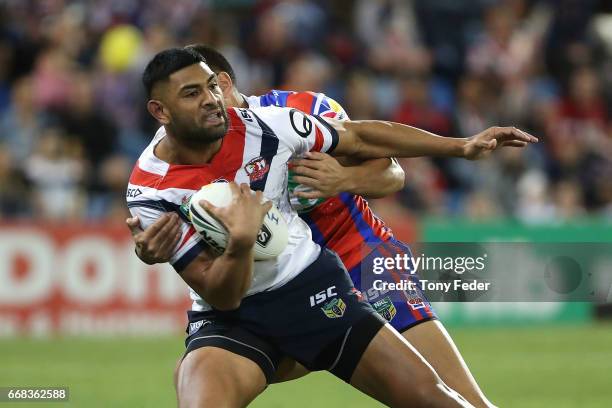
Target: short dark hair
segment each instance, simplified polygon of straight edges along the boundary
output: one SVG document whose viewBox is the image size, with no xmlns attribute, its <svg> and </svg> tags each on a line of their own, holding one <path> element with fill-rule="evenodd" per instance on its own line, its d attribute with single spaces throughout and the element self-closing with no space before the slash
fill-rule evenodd
<svg viewBox="0 0 612 408">
<path fill-rule="evenodd" d="M 233 83 L 236 84 L 237 80 L 233 68 L 225 56 L 215 49 L 209 46 L 201 44 L 192 44 L 185 47 L 187 49 L 191 49 L 202 55 L 207 62 L 208 66 L 216 73 L 223 71 L 227 73 L 230 77 Z"/>
<path fill-rule="evenodd" d="M 184 48 L 171 48 L 162 51 L 155 55 L 151 61 L 147 65 L 142 76 L 142 82 L 150 99 L 153 87 L 160 81 L 167 79 L 170 75 L 179 70 L 191 65 L 206 61 L 202 55 L 192 49 Z"/>
</svg>

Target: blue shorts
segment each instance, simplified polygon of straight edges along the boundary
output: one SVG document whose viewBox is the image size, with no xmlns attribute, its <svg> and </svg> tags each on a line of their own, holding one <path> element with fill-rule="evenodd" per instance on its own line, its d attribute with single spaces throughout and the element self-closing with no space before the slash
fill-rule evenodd
<svg viewBox="0 0 612 408">
<path fill-rule="evenodd" d="M 373 248 L 363 260 L 348 272 L 356 287 L 379 314 L 387 320 L 400 333 L 420 323 L 438 318 L 431 305 L 419 287 L 417 274 L 412 274 L 405 269 L 398 269 L 394 268 L 379 275 L 373 273 L 376 258 L 396 258 L 396 255 L 412 257 L 411 249 L 402 242 L 393 238 Z M 409 280 L 415 283 L 412 290 L 381 290 L 379 285 L 374 285 L 374 280 L 382 280 L 387 282 L 396 283 L 402 280 Z"/>
<path fill-rule="evenodd" d="M 278 288 L 244 297 L 238 309 L 227 311 L 188 311 L 189 322 L 186 343 L 187 353 L 202 347 L 215 347 L 224 349 L 249 359 L 259 365 L 268 382 L 272 383 L 281 356 L 288 356 L 299 362 L 311 371 L 326 370 L 348 382 L 370 342 L 386 323 L 358 293 L 340 259 L 334 252 L 323 249 L 319 257 L 307 268 L 286 284 Z"/>
</svg>

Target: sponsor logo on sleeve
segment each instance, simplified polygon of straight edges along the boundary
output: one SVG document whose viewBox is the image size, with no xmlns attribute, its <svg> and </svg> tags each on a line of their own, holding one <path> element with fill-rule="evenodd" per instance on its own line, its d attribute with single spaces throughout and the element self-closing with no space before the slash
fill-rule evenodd
<svg viewBox="0 0 612 408">
<path fill-rule="evenodd" d="M 313 128 L 313 124 L 311 120 L 302 112 L 295 109 L 291 109 L 290 114 L 289 113 L 291 125 L 296 133 L 303 138 L 307 138 L 311 133 Z"/>
<path fill-rule="evenodd" d="M 142 191 L 138 188 L 128 188 L 126 194 L 126 198 L 134 198 L 142 194 Z"/>
</svg>

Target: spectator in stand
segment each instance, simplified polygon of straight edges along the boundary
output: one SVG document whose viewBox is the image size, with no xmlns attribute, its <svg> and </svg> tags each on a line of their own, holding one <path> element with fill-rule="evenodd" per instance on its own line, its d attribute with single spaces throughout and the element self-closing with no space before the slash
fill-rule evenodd
<svg viewBox="0 0 612 408">
<path fill-rule="evenodd" d="M 382 1 L 360 0 L 356 5 L 354 9 L 355 14 L 354 19 L 356 33 L 361 42 L 366 45 L 365 56 L 368 65 L 378 71 L 400 74 L 406 72 L 416 71 L 421 72 L 429 70 L 432 60 L 430 52 L 423 45 L 414 12 L 413 1 L 409 0 L 388 0 Z"/>
<path fill-rule="evenodd" d="M 427 130 L 437 134 L 446 135 L 450 135 L 451 131 L 451 120 L 443 111 L 435 107 L 430 94 L 431 84 L 428 77 L 423 74 L 416 74 L 405 77 L 401 82 L 401 100 L 397 109 L 393 114 L 391 119 L 397 122 L 407 124 Z"/>
<path fill-rule="evenodd" d="M 260 95 L 274 88 L 322 91 L 342 103 L 352 119 L 393 119 L 449 135 L 466 136 L 495 123 L 522 126 L 544 140 L 517 158 L 511 151 L 483 163 L 423 159 L 401 161 L 407 176 L 405 191 L 378 204 L 380 214 L 445 215 L 476 217 L 515 217 L 529 221 L 597 214 L 612 217 L 612 113 L 612 36 L 607 34 L 612 23 L 604 2 L 596 0 L 456 0 L 452 1 L 370 0 L 327 2 L 312 0 L 225 2 L 139 0 L 135 2 L 65 0 L 47 2 L 24 1 L 0 2 L 0 146 L 0 156 L 6 160 L 0 172 L 0 214 L 20 216 L 34 206 L 36 216 L 56 219 L 117 217 L 121 211 L 115 205 L 120 177 L 125 177 L 125 161 L 133 161 L 157 126 L 143 108 L 140 74 L 147 57 L 168 46 L 203 42 L 224 52 L 234 66 L 243 93 Z M 42 202 L 41 197 L 61 197 L 72 206 L 64 210 Z"/>
<path fill-rule="evenodd" d="M 607 135 L 609 120 L 599 81 L 593 69 L 586 67 L 575 70 L 570 78 L 567 92 L 560 102 L 547 130 L 547 135 L 550 158 L 549 174 L 554 181 L 573 180 L 578 180 L 581 187 L 582 200 L 589 209 L 596 209 L 606 204 L 599 201 L 598 189 L 601 184 L 601 179 L 609 179 L 610 175 L 602 171 L 610 160 L 612 149 L 612 142 Z"/>
<path fill-rule="evenodd" d="M 4 145 L 0 143 L 0 220 L 8 218 L 19 218 L 31 215 L 30 210 L 30 190 L 25 179 L 9 149 Z"/>
<path fill-rule="evenodd" d="M 21 162 L 27 158 L 33 150 L 37 142 L 38 136 L 43 128 L 42 114 L 37 107 L 34 98 L 33 82 L 31 77 L 26 76 L 17 80 L 13 85 L 11 95 L 9 108 L 0 116 L 0 142 L 4 143 L 11 155 L 17 162 Z"/>
<path fill-rule="evenodd" d="M 85 177 L 87 165 L 82 158 L 82 153 L 79 144 L 73 141 L 69 142 L 62 129 L 55 127 L 47 127 L 41 135 L 33 154 L 25 161 L 24 170 L 27 179 L 32 186 L 32 195 L 34 212 L 39 218 L 52 221 L 61 221 L 82 218 L 84 211 L 86 197 L 82 193 L 81 184 Z"/>
</svg>

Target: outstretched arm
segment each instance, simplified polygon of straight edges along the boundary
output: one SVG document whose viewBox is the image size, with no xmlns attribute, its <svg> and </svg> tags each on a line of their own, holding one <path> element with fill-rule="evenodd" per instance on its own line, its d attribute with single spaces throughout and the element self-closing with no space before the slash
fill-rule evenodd
<svg viewBox="0 0 612 408">
<path fill-rule="evenodd" d="M 364 121 L 342 122 L 331 119 L 325 119 L 339 134 L 337 146 L 332 154 L 336 156 L 347 156 L 363 158 L 436 156 L 441 157 L 458 157 L 474 160 L 483 158 L 491 151 L 503 146 L 518 147 L 524 147 L 531 143 L 535 143 L 539 139 L 513 127 L 492 127 L 476 135 L 466 138 L 452 138 L 444 137 L 416 128 L 398 123 L 383 121 Z"/>
<path fill-rule="evenodd" d="M 295 193 L 298 197 L 307 198 L 325 198 L 334 196 L 342 192 L 348 192 L 370 198 L 379 198 L 398 191 L 403 188 L 405 175 L 402 169 L 394 159 L 385 158 L 362 161 L 344 157 L 334 158 L 327 154 L 318 152 L 308 152 L 303 158 L 292 161 L 292 169 L 295 173 L 294 180 L 311 188 L 313 191 L 300 191 Z"/>
</svg>

